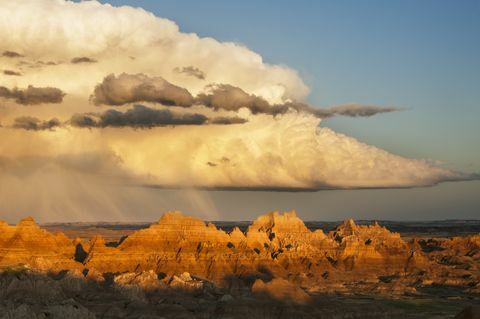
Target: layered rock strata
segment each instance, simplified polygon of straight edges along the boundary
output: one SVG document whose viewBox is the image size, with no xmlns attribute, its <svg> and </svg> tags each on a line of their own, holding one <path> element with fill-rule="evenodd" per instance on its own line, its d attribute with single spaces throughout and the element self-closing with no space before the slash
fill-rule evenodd
<svg viewBox="0 0 480 319">
<path fill-rule="evenodd" d="M 152 281 L 156 275 L 179 287 L 190 287 L 200 282 L 208 282 L 215 286 L 227 288 L 234 294 L 250 288 L 256 283 L 260 287 L 273 279 L 285 280 L 310 293 L 326 292 L 387 294 L 391 295 L 418 294 L 417 288 L 434 285 L 446 285 L 464 288 L 473 293 L 478 293 L 480 285 L 480 236 L 406 241 L 397 233 L 393 233 L 377 224 L 366 226 L 356 225 L 353 220 L 347 220 L 327 234 L 320 230 L 310 231 L 294 212 L 279 213 L 273 212 L 257 218 L 244 233 L 237 228 L 228 233 L 211 224 L 178 212 L 168 212 L 150 227 L 136 231 L 116 244 L 108 243 L 100 236 L 96 236 L 87 243 L 77 240 L 71 240 L 62 234 L 52 234 L 42 229 L 30 218 L 23 219 L 15 227 L 0 222 L 0 268 L 22 266 L 32 269 L 55 271 L 67 270 L 96 282 L 112 282 L 114 276 L 121 276 L 126 273 L 145 275 L 137 278 L 134 274 L 116 278 L 116 289 L 123 294 L 135 293 L 138 281 Z M 189 272 L 191 279 L 182 278 L 182 274 Z"/>
<path fill-rule="evenodd" d="M 32 267 L 37 269 L 50 270 L 72 269 L 81 268 L 81 265 L 75 261 L 75 256 L 76 248 L 73 242 L 62 233 L 52 234 L 40 228 L 30 216 L 21 220 L 14 227 L 4 222 L 0 222 L 0 268 L 22 266 Z"/>
</svg>

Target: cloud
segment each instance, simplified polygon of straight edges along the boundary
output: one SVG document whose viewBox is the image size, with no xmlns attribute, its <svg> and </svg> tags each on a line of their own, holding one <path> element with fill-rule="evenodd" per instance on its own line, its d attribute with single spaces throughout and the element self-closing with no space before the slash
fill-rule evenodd
<svg viewBox="0 0 480 319">
<path fill-rule="evenodd" d="M 248 120 L 243 118 L 237 117 L 231 117 L 222 116 L 218 117 L 215 117 L 211 119 L 209 119 L 208 123 L 211 124 L 227 125 L 232 124 L 242 124 L 248 122 Z"/>
<path fill-rule="evenodd" d="M 189 91 L 185 89 L 170 83 L 161 77 L 149 77 L 143 74 L 129 74 L 123 73 L 118 76 L 111 74 L 104 78 L 102 82 L 95 87 L 92 97 L 92 101 L 97 105 L 103 104 L 110 105 L 121 105 L 129 103 L 142 102 L 153 102 L 160 103 L 164 105 L 173 105 L 186 107 L 191 106 L 193 102 L 193 98 Z"/>
<path fill-rule="evenodd" d="M 177 123 L 192 124 L 192 117 L 183 118 L 176 114 L 164 116 L 172 110 L 145 110 L 142 106 L 122 112 L 111 110 L 98 114 L 86 114 L 76 122 L 72 118 L 71 129 L 59 129 L 42 134 L 16 132 L 8 128 L 0 128 L 0 149 L 12 159 L 43 156 L 58 158 L 66 156 L 72 160 L 78 157 L 79 165 L 85 160 L 80 154 L 99 154 L 111 152 L 122 173 L 117 176 L 121 180 L 124 174 L 129 175 L 129 184 L 168 187 L 211 189 L 266 190 L 282 190 L 286 191 L 364 188 L 389 188 L 430 186 L 443 181 L 468 180 L 475 176 L 451 171 L 426 161 L 405 158 L 362 143 L 355 139 L 319 126 L 321 120 L 310 114 L 285 113 L 275 117 L 263 114 L 250 115 L 247 122 L 240 125 L 208 125 L 210 120 L 200 117 L 197 125 L 172 125 Z M 76 127 L 88 127 L 147 128 L 149 129 L 87 130 Z M 93 169 L 87 174 L 97 174 L 99 170 Z M 85 124 L 85 118 L 91 120 L 90 124 Z M 102 166 L 110 166 L 105 161 Z"/>
<path fill-rule="evenodd" d="M 70 62 L 73 64 L 90 63 L 97 63 L 97 60 L 87 57 L 73 57 Z"/>
<path fill-rule="evenodd" d="M 99 128 L 112 127 L 152 128 L 152 127 L 172 125 L 201 125 L 207 122 L 207 117 L 201 114 L 176 114 L 169 110 L 165 109 L 154 109 L 141 105 L 135 105 L 132 109 L 122 112 L 112 109 L 106 111 L 102 113 L 84 114 L 75 114 L 70 121 L 72 126 L 81 127 L 86 127 L 90 128 L 95 127 Z"/>
<path fill-rule="evenodd" d="M 13 51 L 7 51 L 9 50 L 5 51 L 2 54 L 3 57 L 14 58 L 24 57 L 24 56 L 18 53 Z"/>
<path fill-rule="evenodd" d="M 383 107 L 371 105 L 365 105 L 352 103 L 325 109 L 313 107 L 305 103 L 291 102 L 280 104 L 271 104 L 261 97 L 247 93 L 240 88 L 224 84 L 214 84 L 206 87 L 205 93 L 201 93 L 195 98 L 195 103 L 207 106 L 218 110 L 237 111 L 244 107 L 247 108 L 254 114 L 260 113 L 273 115 L 284 114 L 291 110 L 314 115 L 320 118 L 329 118 L 335 116 L 362 117 L 369 117 L 377 114 L 398 111 L 402 109 L 391 107 Z"/>
<path fill-rule="evenodd" d="M 116 214 L 122 211 L 143 211 L 142 200 L 129 207 L 123 201 L 140 199 L 150 190 L 139 186 L 253 190 L 306 190 L 429 186 L 443 181 L 466 180 L 479 177 L 451 171 L 428 161 L 407 158 L 392 154 L 321 126 L 321 119 L 336 116 L 370 116 L 399 109 L 356 104 L 319 108 L 304 103 L 309 90 L 295 70 L 285 66 L 267 64 L 260 55 L 237 43 L 223 42 L 189 33 L 182 33 L 174 22 L 157 17 L 144 10 L 126 6 L 116 7 L 94 1 L 32 0 L 15 1 L 0 0 L 0 51 L 20 52 L 29 59 L 1 58 L 2 69 L 21 70 L 23 75 L 17 78 L 0 77 L 0 96 L 23 104 L 62 103 L 32 108 L 6 107 L 0 109 L 2 122 L 13 121 L 13 125 L 0 128 L 0 173 L 0 210 L 20 212 L 36 209 L 54 214 L 55 218 L 63 218 L 65 212 L 73 212 L 81 219 L 89 212 Z M 86 72 L 79 72 L 79 65 L 70 64 L 72 57 L 85 57 L 98 61 Z M 38 61 L 59 61 L 59 66 L 46 67 Z M 161 104 L 168 107 L 132 105 L 136 103 Z M 99 109 L 100 105 L 120 106 L 107 110 Z M 57 117 L 61 125 L 44 120 Z M 202 71 L 209 81 L 198 81 Z M 157 207 L 157 200 L 151 206 L 153 212 Z M 16 85 L 25 89 L 8 89 Z M 135 189 L 134 195 L 125 191 Z"/>
<path fill-rule="evenodd" d="M 3 73 L 4 75 L 13 76 L 20 76 L 23 75 L 19 72 L 14 71 L 10 70 L 4 70 Z"/>
<path fill-rule="evenodd" d="M 21 70 L 17 73 L 25 77 L 26 82 L 31 84 L 34 83 L 34 86 L 50 86 L 52 83 L 40 83 L 44 76 L 45 75 L 38 76 L 39 72 L 45 72 L 46 67 L 59 65 L 63 62 L 46 61 L 40 60 L 31 60 L 23 59 L 19 61 L 6 66 L 12 69 L 9 70 L 17 69 Z M 32 77 L 32 75 L 37 75 L 37 76 Z M 15 70 L 10 72 L 16 72 Z M 20 74 L 22 70 L 23 74 Z M 55 83 L 58 81 L 54 81 Z"/>
<path fill-rule="evenodd" d="M 142 185 L 168 187 L 189 187 L 210 189 L 269 190 L 311 190 L 365 188 L 395 188 L 429 186 L 445 181 L 473 179 L 471 175 L 454 172 L 433 164 L 428 161 L 411 159 L 392 154 L 375 147 L 361 143 L 355 139 L 319 126 L 321 120 L 310 114 L 285 113 L 276 117 L 261 114 L 250 115 L 247 122 L 240 125 L 199 125 L 194 128 L 179 125 L 174 129 L 167 127 L 156 127 L 149 130 L 130 130 L 126 132 L 113 132 L 109 130 L 101 133 L 103 143 L 121 159 L 122 167 L 133 175 L 146 177 L 136 181 Z M 92 138 L 99 138 L 95 134 Z"/>
<path fill-rule="evenodd" d="M 36 64 L 41 65 L 50 65 L 48 66 L 56 65 L 60 64 L 60 63 L 52 61 L 44 61 L 38 60 L 40 61 L 36 61 Z"/>
<path fill-rule="evenodd" d="M 25 61 L 25 60 L 17 63 L 17 66 L 21 67 L 26 66 L 31 69 L 38 69 L 47 66 L 52 66 L 61 64 L 62 63 L 51 61 L 44 61 L 40 60 L 34 61 Z"/>
<path fill-rule="evenodd" d="M 25 89 L 20 89 L 16 88 L 12 89 L 9 89 L 3 86 L 0 86 L 0 97 L 9 99 L 13 99 L 19 104 L 26 105 L 30 105 L 46 103 L 61 103 L 65 94 L 60 89 L 51 87 L 35 87 L 30 85 Z"/>
<path fill-rule="evenodd" d="M 179 114 L 167 109 L 157 109 L 151 108 L 141 105 L 136 105 L 124 112 L 112 109 L 106 111 L 102 113 L 96 113 L 74 114 L 70 120 L 70 124 L 75 127 L 86 128 L 126 127 L 147 129 L 150 128 L 164 126 L 189 125 L 193 125 L 216 124 L 220 125 L 239 124 L 245 123 L 247 120 L 237 117 L 213 117 L 209 119 L 207 116 L 197 113 L 189 113 Z"/>
<path fill-rule="evenodd" d="M 273 106 L 274 113 L 285 113 L 289 109 L 293 109 L 297 111 L 312 114 L 320 118 L 330 118 L 336 116 L 359 117 L 370 117 L 377 114 L 395 112 L 404 110 L 405 109 L 394 107 L 383 107 L 372 105 L 366 105 L 355 103 L 346 104 L 328 108 L 316 108 L 304 103 L 285 103 L 287 104 Z"/>
<path fill-rule="evenodd" d="M 241 44 L 230 42 L 222 42 L 192 33 L 182 33 L 175 22 L 157 16 L 140 8 L 125 6 L 117 7 L 95 1 L 31 0 L 16 1 L 0 0 L 0 50 L 18 51 L 32 59 L 49 59 L 55 61 L 70 61 L 72 57 L 86 57 L 97 60 L 94 69 L 83 73 L 78 73 L 78 66 L 70 63 L 59 68 L 54 75 L 47 68 L 38 70 L 27 75 L 26 80 L 37 86 L 44 86 L 58 83 L 58 87 L 72 95 L 82 96 L 92 91 L 94 87 L 106 74 L 135 73 L 159 75 L 172 84 L 185 88 L 195 95 L 203 89 L 205 83 L 192 76 L 184 76 L 174 71 L 175 67 L 193 66 L 207 75 L 210 83 L 224 83 L 239 87 L 249 93 L 262 97 L 272 103 L 281 103 L 287 100 L 301 100 L 308 94 L 309 90 L 296 71 L 286 66 L 269 64 L 264 61 L 262 56 Z"/>
<path fill-rule="evenodd" d="M 205 73 L 198 68 L 192 66 L 189 66 L 180 68 L 178 67 L 174 68 L 174 72 L 186 74 L 187 75 L 192 76 L 199 79 L 204 80 L 206 76 Z"/>
<path fill-rule="evenodd" d="M 120 105 L 137 102 L 155 102 L 171 106 L 191 107 L 193 104 L 206 106 L 215 110 L 232 111 L 236 112 L 243 108 L 248 108 L 252 114 L 261 114 L 259 113 L 274 115 L 286 113 L 291 110 L 312 114 L 320 118 L 327 118 L 339 115 L 353 117 L 369 117 L 381 113 L 399 111 L 399 108 L 390 107 L 386 108 L 372 105 L 346 104 L 326 109 L 316 108 L 304 103 L 292 102 L 281 104 L 271 104 L 263 98 L 246 92 L 240 88 L 227 84 L 211 84 L 206 86 L 203 92 L 199 93 L 195 98 L 185 89 L 174 85 L 160 77 L 150 77 L 144 74 L 129 74 L 123 73 L 117 77 L 113 75 L 107 76 L 101 83 L 96 86 L 92 99 L 96 104 Z"/>
<path fill-rule="evenodd" d="M 253 114 L 262 113 L 269 113 L 271 108 L 270 104 L 266 100 L 261 97 L 249 94 L 237 87 L 226 84 L 214 84 L 207 86 L 206 93 L 201 93 L 195 98 L 195 103 L 207 106 L 215 109 L 216 110 L 220 109 L 230 111 L 238 111 L 240 108 L 245 107 L 249 109 Z"/>
<path fill-rule="evenodd" d="M 61 126 L 63 124 L 59 120 L 55 118 L 45 121 L 43 121 L 35 117 L 27 116 L 15 118 L 14 123 L 12 127 L 17 129 L 21 129 L 34 131 L 49 130 L 53 130 L 53 129 Z"/>
<path fill-rule="evenodd" d="M 338 115 L 352 117 L 369 117 L 373 116 L 377 114 L 393 112 L 404 110 L 396 107 L 381 107 L 373 105 L 365 105 L 353 103 L 348 104 L 337 106 L 327 109 L 318 109 L 314 111 L 319 117 L 324 118 L 336 116 Z"/>
<path fill-rule="evenodd" d="M 77 127 L 84 128 L 84 127 L 88 128 L 92 128 L 99 127 L 98 114 L 94 113 L 88 113 L 86 114 L 74 114 L 71 118 L 69 122 L 70 125 Z"/>
</svg>

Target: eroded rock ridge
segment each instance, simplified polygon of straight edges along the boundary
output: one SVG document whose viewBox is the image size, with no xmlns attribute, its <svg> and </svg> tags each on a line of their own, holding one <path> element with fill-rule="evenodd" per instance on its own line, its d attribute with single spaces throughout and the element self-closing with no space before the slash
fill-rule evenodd
<svg viewBox="0 0 480 319">
<path fill-rule="evenodd" d="M 111 287 L 111 292 L 132 302 L 149 303 L 155 292 L 173 289 L 195 295 L 209 296 L 219 302 L 226 303 L 245 294 L 300 305 L 308 305 L 317 294 L 376 294 L 392 296 L 419 296 L 425 287 L 445 286 L 454 287 L 473 294 L 480 293 L 480 235 L 448 238 L 412 239 L 408 241 L 376 223 L 368 226 L 357 225 L 353 220 L 347 220 L 328 232 L 309 230 L 295 212 L 274 212 L 258 217 L 243 233 L 238 227 L 229 232 L 219 229 L 213 224 L 174 211 L 165 213 L 158 221 L 147 228 L 136 231 L 116 243 L 107 243 L 99 234 L 86 242 L 79 239 L 70 239 L 61 233 L 52 234 L 41 228 L 30 218 L 22 219 L 15 227 L 0 221 L 0 267 L 3 273 L 0 283 L 3 298 L 20 295 L 26 289 L 31 293 L 37 290 L 42 299 L 53 299 L 68 296 L 71 291 L 78 292 L 93 284 L 97 287 Z M 75 301 L 66 301 L 55 308 L 44 310 L 52 312 L 73 309 L 84 312 L 85 317 L 92 315 L 87 309 L 76 307 Z M 12 269 L 30 273 L 25 277 L 11 276 Z M 31 308 L 11 308 L 9 311 L 29 312 Z M 45 290 L 44 285 L 55 288 Z M 49 274 L 44 279 L 40 274 Z"/>
</svg>

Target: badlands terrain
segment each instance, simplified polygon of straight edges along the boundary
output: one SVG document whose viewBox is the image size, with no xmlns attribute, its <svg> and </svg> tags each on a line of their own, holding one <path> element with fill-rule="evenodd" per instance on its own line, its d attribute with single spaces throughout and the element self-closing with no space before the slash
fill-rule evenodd
<svg viewBox="0 0 480 319">
<path fill-rule="evenodd" d="M 177 212 L 167 212 L 154 224 L 57 224 L 39 225 L 30 217 L 22 219 L 14 226 L 0 221 L 0 318 L 306 318 L 477 318 L 480 299 L 480 238 L 478 221 L 459 221 L 420 223 L 401 223 L 385 222 L 387 227 L 377 223 L 348 220 L 338 223 L 304 222 L 293 212 L 265 214 L 250 223 L 216 222 L 209 223 Z"/>
</svg>

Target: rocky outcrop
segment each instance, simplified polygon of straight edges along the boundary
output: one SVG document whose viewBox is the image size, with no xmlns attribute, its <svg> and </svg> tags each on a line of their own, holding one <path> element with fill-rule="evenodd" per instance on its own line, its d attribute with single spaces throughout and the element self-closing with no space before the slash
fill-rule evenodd
<svg viewBox="0 0 480 319">
<path fill-rule="evenodd" d="M 126 272 L 151 270 L 169 275 L 179 274 L 187 271 L 198 276 L 212 280 L 219 284 L 230 277 L 255 278 L 271 279 L 273 277 L 285 278 L 297 274 L 309 274 L 312 282 L 329 280 L 333 280 L 336 274 L 344 278 L 349 277 L 389 275 L 415 268 L 422 257 L 419 252 L 414 252 L 406 242 L 401 239 L 399 234 L 392 233 L 377 224 L 369 226 L 358 226 L 350 219 L 325 236 L 322 230 L 310 231 L 294 212 L 281 213 L 273 212 L 256 219 L 244 234 L 237 228 L 228 234 L 211 224 L 206 224 L 201 220 L 183 215 L 179 212 L 168 212 L 159 221 L 148 228 L 133 233 L 116 247 L 106 247 L 104 241 L 99 238 L 93 238 L 89 246 L 85 266 L 103 272 Z"/>
<path fill-rule="evenodd" d="M 328 234 L 329 238 L 339 243 L 335 253 L 332 257 L 336 269 L 340 269 L 347 273 L 354 272 L 363 276 L 368 275 L 376 275 L 388 273 L 403 272 L 407 266 L 412 252 L 408 243 L 401 239 L 400 234 L 391 232 L 376 223 L 372 225 L 364 226 L 359 226 L 355 224 L 353 220 L 349 219 Z"/>
<path fill-rule="evenodd" d="M 117 291 L 137 300 L 144 300 L 142 292 L 158 285 L 171 284 L 179 289 L 194 290 L 197 284 L 209 282 L 220 287 L 227 287 L 234 295 L 252 286 L 258 278 L 267 283 L 273 279 L 284 279 L 310 292 L 350 292 L 367 291 L 380 294 L 415 294 L 417 287 L 434 284 L 466 287 L 473 293 L 479 290 L 480 236 L 406 241 L 400 236 L 375 223 L 371 225 L 358 225 L 352 220 L 347 220 L 326 234 L 322 230 L 310 231 L 294 211 L 284 213 L 272 212 L 255 219 L 245 233 L 235 227 L 229 234 L 210 223 L 173 211 L 165 214 L 155 223 L 146 228 L 134 232 L 116 244 L 108 243 L 99 235 L 94 237 L 87 243 L 77 239 L 72 241 L 62 234 L 52 234 L 42 229 L 30 218 L 23 219 L 15 227 L 0 222 L 0 268 L 20 266 L 35 269 L 53 271 L 68 270 L 60 283 L 66 290 L 77 291 L 83 289 L 82 278 L 101 283 L 112 279 Z M 185 272 L 191 273 L 192 279 L 181 278 Z M 31 287 L 42 287 L 40 282 Z"/>
<path fill-rule="evenodd" d="M 185 216 L 179 212 L 168 212 L 162 216 L 158 222 L 153 224 L 148 228 L 140 230 L 129 236 L 115 248 L 105 246 L 104 242 L 95 239 L 90 245 L 85 263 L 87 268 L 94 268 L 102 272 L 116 272 L 153 270 L 158 273 L 164 273 L 169 275 L 180 274 L 187 271 L 199 276 L 219 281 L 230 274 L 240 274 L 251 271 L 255 271 L 255 266 L 261 259 L 252 249 L 248 248 L 241 234 L 237 231 L 232 232 L 231 236 L 223 231 L 218 229 L 212 224 L 206 224 L 202 221 L 193 217 Z"/>
<path fill-rule="evenodd" d="M 72 241 L 66 237 L 63 233 L 52 234 L 40 228 L 31 217 L 23 218 L 16 226 L 10 226 L 4 222 L 0 222 L 0 267 L 9 267 L 21 265 L 38 269 L 52 270 L 59 269 L 73 269 L 79 266 L 74 260 L 75 252 L 75 247 Z"/>
<path fill-rule="evenodd" d="M 0 273 L 0 278 L 8 285 L 14 280 L 19 280 L 16 285 L 23 286 L 27 283 L 42 280 L 42 290 L 33 290 L 24 295 L 9 295 L 0 297 L 0 319 L 45 319 L 50 318 L 57 319 L 70 318 L 75 319 L 112 318 L 166 318 L 170 319 L 187 318 L 231 318 L 272 319 L 305 318 L 364 318 L 367 313 L 369 318 L 385 318 L 385 311 L 377 305 L 365 304 L 361 306 L 363 313 L 358 313 L 358 304 L 342 305 L 335 298 L 308 296 L 297 287 L 284 280 L 276 280 L 264 285 L 255 284 L 253 295 L 250 290 L 240 295 L 232 296 L 225 291 L 187 273 L 171 278 L 158 279 L 153 272 L 129 273 L 117 275 L 103 282 L 93 282 L 83 277 L 84 288 L 77 292 L 66 290 L 60 282 L 64 279 L 63 274 L 48 275 L 27 270 Z M 47 293 L 56 298 L 35 298 L 43 295 Z M 177 287 L 178 282 L 182 282 L 182 289 Z M 158 285 L 158 280 L 166 285 Z M 282 296 L 289 299 L 283 300 Z"/>
<path fill-rule="evenodd" d="M 243 317 L 276 318 L 305 317 L 314 312 L 316 317 L 332 318 L 335 314 L 327 311 L 315 312 L 321 299 L 334 294 L 382 295 L 394 298 L 424 294 L 425 287 L 450 287 L 474 295 L 480 293 L 480 235 L 460 237 L 404 240 L 398 233 L 394 233 L 375 223 L 371 225 L 358 225 L 352 220 L 345 221 L 326 234 L 322 230 L 310 231 L 294 212 L 272 212 L 258 218 L 243 233 L 238 227 L 227 233 L 214 225 L 178 212 L 169 212 L 147 228 L 135 231 L 117 243 L 108 243 L 99 234 L 87 242 L 77 239 L 71 240 L 61 233 L 53 234 L 42 229 L 30 218 L 23 219 L 15 226 L 0 222 L 0 313 L 6 318 L 26 317 L 33 318 L 58 317 L 91 318 L 95 313 L 105 318 L 136 317 L 144 315 L 194 318 L 194 311 L 200 311 L 203 317 Z M 382 309 L 374 309 L 370 317 L 385 317 Z M 264 312 L 251 312 L 248 307 L 260 307 L 268 306 Z M 355 310 L 347 314 L 355 319 Z M 237 305 L 249 305 L 245 309 Z M 281 314 L 274 309 L 281 309 Z"/>
<path fill-rule="evenodd" d="M 163 282 L 158 279 L 158 275 L 151 270 L 150 271 L 138 273 L 125 273 L 114 277 L 114 289 L 124 296 L 133 301 L 142 301 L 146 302 L 146 298 L 145 293 L 149 293 L 157 291 L 166 288 L 166 286 Z"/>
</svg>

